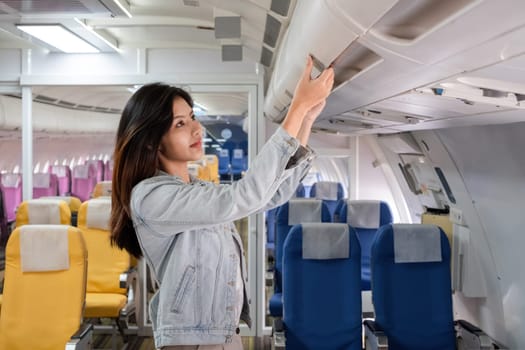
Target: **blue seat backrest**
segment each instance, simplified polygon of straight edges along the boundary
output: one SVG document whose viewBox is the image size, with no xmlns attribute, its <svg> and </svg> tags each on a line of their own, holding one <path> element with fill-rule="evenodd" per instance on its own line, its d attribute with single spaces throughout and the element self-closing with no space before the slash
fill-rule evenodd
<svg viewBox="0 0 525 350">
<path fill-rule="evenodd" d="M 361 310 L 360 267 L 360 246 L 354 230 L 348 224 L 334 223 L 323 223 L 319 224 L 295 225 L 287 236 L 284 246 L 283 280 L 284 322 L 286 338 L 286 350 L 304 349 L 333 349 L 360 350 L 362 346 Z"/>
<path fill-rule="evenodd" d="M 242 149 L 233 149 L 233 151 L 231 159 L 231 163 L 232 173 L 235 174 L 240 174 L 247 169 L 247 160 Z"/>
<path fill-rule="evenodd" d="M 376 322 L 384 331 L 388 337 L 389 349 L 394 350 L 442 350 L 455 349 L 455 338 L 452 307 L 449 242 L 443 231 L 435 225 L 411 224 L 390 224 L 381 227 L 372 246 L 372 297 L 376 315 Z"/>
<path fill-rule="evenodd" d="M 301 183 L 299 183 L 298 187 L 297 187 L 295 196 L 298 198 L 306 198 L 305 188 L 303 184 Z"/>
<path fill-rule="evenodd" d="M 326 204 L 330 212 L 331 217 L 331 221 L 334 221 L 334 216 L 337 204 L 339 200 L 344 198 L 344 190 L 342 184 L 338 182 L 324 181 L 320 181 L 313 184 L 310 190 L 309 197 L 323 200 Z"/>
<path fill-rule="evenodd" d="M 230 171 L 230 159 L 229 150 L 227 149 L 221 149 L 218 154 L 219 169 L 219 174 L 223 175 L 224 174 L 228 174 Z"/>
<path fill-rule="evenodd" d="M 279 208 L 280 207 L 276 207 L 271 209 L 266 212 L 266 221 L 267 237 L 267 241 L 266 248 L 273 251 L 274 247 L 275 239 L 276 214 L 276 213 Z M 298 198 L 304 198 L 305 193 L 305 189 L 303 183 L 299 183 L 298 187 L 297 187 L 295 196 Z"/>
<path fill-rule="evenodd" d="M 375 200 L 348 200 L 342 202 L 340 213 L 340 218 L 341 222 L 350 224 L 355 229 L 361 245 L 361 276 L 362 290 L 371 290 L 371 284 L 370 279 L 371 274 L 370 269 L 371 247 L 376 236 L 377 230 L 382 226 L 393 222 L 391 210 L 386 202 Z"/>
<path fill-rule="evenodd" d="M 305 222 L 330 222 L 330 214 L 327 207 L 321 200 L 300 198 L 298 199 L 292 199 L 288 202 L 282 205 L 277 211 L 276 215 L 275 248 L 274 294 L 270 300 L 270 314 L 275 317 L 282 316 L 282 280 L 283 250 L 284 242 L 288 233 L 293 225 Z M 316 206 L 316 211 L 311 209 Z"/>
</svg>

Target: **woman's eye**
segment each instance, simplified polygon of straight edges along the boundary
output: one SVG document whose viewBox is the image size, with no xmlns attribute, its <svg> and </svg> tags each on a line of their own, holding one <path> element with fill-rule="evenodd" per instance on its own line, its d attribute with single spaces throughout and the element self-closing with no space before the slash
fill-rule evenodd
<svg viewBox="0 0 525 350">
<path fill-rule="evenodd" d="M 192 115 L 191 118 L 193 121 L 196 120 L 196 116 L 194 115 Z"/>
<path fill-rule="evenodd" d="M 180 121 L 177 123 L 176 123 L 175 127 L 178 128 L 184 126 L 184 122 Z"/>
</svg>

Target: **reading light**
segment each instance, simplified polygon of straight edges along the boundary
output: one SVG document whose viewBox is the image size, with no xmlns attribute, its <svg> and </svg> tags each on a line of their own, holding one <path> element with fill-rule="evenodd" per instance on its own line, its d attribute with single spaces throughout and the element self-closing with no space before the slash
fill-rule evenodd
<svg viewBox="0 0 525 350">
<path fill-rule="evenodd" d="M 34 24 L 30 25 L 22 24 L 18 24 L 16 27 L 26 33 L 56 48 L 61 51 L 68 53 L 95 53 L 100 52 L 99 50 L 59 24 Z"/>
</svg>

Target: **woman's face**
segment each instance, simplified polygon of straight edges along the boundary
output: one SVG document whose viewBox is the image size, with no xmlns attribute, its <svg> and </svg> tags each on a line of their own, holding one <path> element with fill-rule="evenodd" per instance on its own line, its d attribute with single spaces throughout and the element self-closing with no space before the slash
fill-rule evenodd
<svg viewBox="0 0 525 350">
<path fill-rule="evenodd" d="M 202 139 L 202 125 L 196 120 L 191 107 L 183 98 L 177 97 L 173 102 L 173 120 L 170 129 L 162 136 L 159 149 L 162 158 L 171 163 L 185 162 L 198 160 L 203 156 Z"/>
</svg>

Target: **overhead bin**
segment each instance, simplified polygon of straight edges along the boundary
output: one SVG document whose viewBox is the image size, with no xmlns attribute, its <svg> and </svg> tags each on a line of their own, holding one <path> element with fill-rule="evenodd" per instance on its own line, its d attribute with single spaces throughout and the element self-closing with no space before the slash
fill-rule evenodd
<svg viewBox="0 0 525 350">
<path fill-rule="evenodd" d="M 415 61 L 426 64 L 436 63 L 461 52 L 468 48 L 472 48 L 517 28 L 525 24 L 525 2 L 521 0 L 503 0 L 499 1 L 483 0 L 399 0 L 361 39 L 362 43 L 373 49 L 377 46 L 396 53 Z M 471 64 L 477 66 L 476 61 Z"/>
<path fill-rule="evenodd" d="M 367 48 L 354 41 L 383 15 L 397 1 L 393 0 L 376 1 L 373 6 L 365 6 L 361 0 L 318 0 L 314 1 L 303 1 L 297 2 L 294 14 L 275 63 L 274 72 L 267 91 L 264 112 L 268 118 L 277 122 L 283 118 L 292 98 L 295 86 L 300 77 L 308 54 L 313 55 L 315 64 L 314 76 L 330 65 L 334 65 L 335 73 L 336 88 L 365 70 L 381 61 L 381 57 Z M 352 16 L 348 15 L 353 12 Z"/>
</svg>

